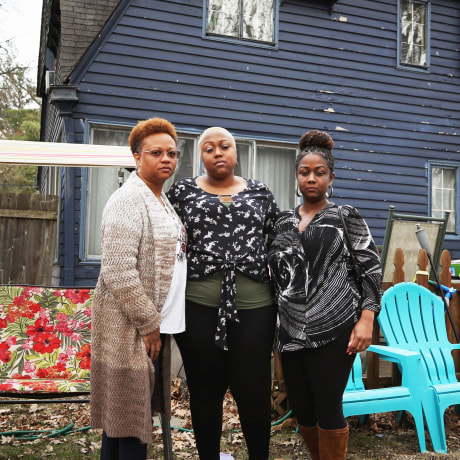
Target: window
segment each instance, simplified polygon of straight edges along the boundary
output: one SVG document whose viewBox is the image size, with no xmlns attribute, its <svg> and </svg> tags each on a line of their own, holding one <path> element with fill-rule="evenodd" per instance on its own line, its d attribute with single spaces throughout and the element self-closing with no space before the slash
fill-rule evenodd
<svg viewBox="0 0 460 460">
<path fill-rule="evenodd" d="M 236 139 L 236 143 L 238 155 L 237 159 L 238 164 L 235 170 L 235 174 L 246 178 L 254 178 L 262 182 L 268 186 L 272 192 L 281 210 L 293 208 L 296 203 L 295 194 L 295 159 L 297 152 L 295 147 L 290 145 L 271 144 L 258 141 Z"/>
<path fill-rule="evenodd" d="M 101 223 L 104 206 L 111 195 L 129 176 L 131 170 L 105 167 L 103 168 L 88 168 L 85 175 L 86 192 L 85 199 L 85 237 L 83 258 L 87 260 L 98 259 L 101 253 Z M 194 138 L 184 138 L 178 138 L 178 149 L 182 152 L 174 175 L 165 184 L 166 189 L 176 180 L 193 175 L 193 166 Z M 128 145 L 128 140 L 131 128 L 97 126 L 91 130 L 91 143 L 101 145 Z"/>
<path fill-rule="evenodd" d="M 229 37 L 240 40 L 245 40 L 270 43 L 274 43 L 274 19 L 275 15 L 274 6 L 276 0 L 207 0 L 207 8 L 206 35 Z"/>
<path fill-rule="evenodd" d="M 429 67 L 429 36 L 428 32 L 429 28 L 429 9 L 430 3 L 426 0 L 413 1 L 409 0 L 400 0 L 399 7 L 399 36 L 398 42 L 399 66 L 426 69 Z"/>
<path fill-rule="evenodd" d="M 238 163 L 235 173 L 246 178 L 255 178 L 263 182 L 270 188 L 282 210 L 292 208 L 296 204 L 294 167 L 296 152 L 296 147 L 292 145 L 286 145 L 243 139 L 237 139 Z M 130 171 L 125 168 L 104 168 L 87 168 L 83 176 L 83 186 L 86 192 L 82 194 L 82 211 L 84 215 L 84 224 L 85 232 L 81 237 L 82 259 L 86 261 L 98 261 L 101 253 L 101 227 L 102 213 L 107 200 L 116 189 L 128 178 Z M 201 174 L 203 169 L 197 149 L 198 136 L 194 135 L 179 134 L 178 141 L 178 149 L 181 153 L 175 173 L 164 185 L 165 191 L 175 181 L 185 177 L 191 177 Z M 91 128 L 90 137 L 91 143 L 102 145 L 128 145 L 128 139 L 131 128 L 95 125 Z"/>
<path fill-rule="evenodd" d="M 295 176 L 295 159 L 297 151 L 294 147 L 290 146 L 268 145 L 261 143 L 257 145 L 257 154 L 255 160 L 255 166 L 254 177 L 260 180 L 268 186 L 274 195 L 281 210 L 293 208 L 295 204 L 295 189 L 296 185 Z"/>
<path fill-rule="evenodd" d="M 458 178 L 460 174 L 460 166 L 443 166 L 433 165 L 431 168 L 431 215 L 434 217 L 444 217 L 445 211 L 450 211 L 449 219 L 447 227 L 447 233 L 458 233 L 457 226 L 457 219 L 456 219 L 458 203 Z"/>
</svg>

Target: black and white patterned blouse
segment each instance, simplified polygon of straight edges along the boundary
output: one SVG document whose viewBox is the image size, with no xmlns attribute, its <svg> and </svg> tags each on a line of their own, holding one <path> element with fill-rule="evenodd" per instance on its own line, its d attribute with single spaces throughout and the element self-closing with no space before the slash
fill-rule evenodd
<svg viewBox="0 0 460 460">
<path fill-rule="evenodd" d="M 267 264 L 267 249 L 273 237 L 273 226 L 279 213 L 279 209 L 270 190 L 263 183 L 247 178 L 247 187 L 237 194 L 233 194 L 231 203 L 222 203 L 218 195 L 208 193 L 199 187 L 194 178 L 187 178 L 177 181 L 169 190 L 167 195 L 186 228 L 188 236 L 187 249 L 188 279 L 202 279 L 218 271 L 224 271 L 216 335 L 216 343 L 225 350 L 227 349 L 226 337 L 227 321 L 239 321 L 235 305 L 235 271 L 237 270 L 257 282 L 269 283 Z"/>
<path fill-rule="evenodd" d="M 353 274 L 353 268 L 336 204 L 330 202 L 323 210 L 319 211 L 303 231 L 298 232 L 300 216 L 297 208 L 282 213 L 275 225 L 275 237 L 270 247 L 268 258 L 278 311 L 278 327 L 276 348 L 280 351 L 290 351 L 306 348 L 316 348 L 336 339 L 342 331 L 357 322 L 364 308 L 378 313 L 380 309 L 382 275 L 379 255 L 366 223 L 357 210 L 350 206 L 343 206 L 343 213 L 351 242 L 364 274 L 362 303 Z"/>
</svg>

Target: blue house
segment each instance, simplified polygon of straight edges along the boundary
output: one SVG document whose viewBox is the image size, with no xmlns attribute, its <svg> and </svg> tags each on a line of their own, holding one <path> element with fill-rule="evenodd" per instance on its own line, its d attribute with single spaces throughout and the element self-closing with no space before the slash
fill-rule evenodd
<svg viewBox="0 0 460 460">
<path fill-rule="evenodd" d="M 43 100 L 41 141 L 115 145 L 126 145 L 129 132 L 138 120 L 159 116 L 174 122 L 180 138 L 179 147 L 183 155 L 174 179 L 200 174 L 201 166 L 196 146 L 199 134 L 209 126 L 223 126 L 232 132 L 237 140 L 240 175 L 260 179 L 271 188 L 283 210 L 296 205 L 294 165 L 298 139 L 308 129 L 326 130 L 335 140 L 336 173 L 333 202 L 353 204 L 367 220 L 377 244 L 382 244 L 390 205 L 401 213 L 442 217 L 446 211 L 451 211 L 444 246 L 454 259 L 460 257 L 460 7 L 458 0 L 105 0 L 44 0 L 38 76 L 38 93 Z M 95 285 L 100 261 L 100 217 L 105 201 L 129 172 L 110 168 L 42 168 L 41 182 L 43 191 L 62 195 L 55 279 L 62 285 Z"/>
</svg>

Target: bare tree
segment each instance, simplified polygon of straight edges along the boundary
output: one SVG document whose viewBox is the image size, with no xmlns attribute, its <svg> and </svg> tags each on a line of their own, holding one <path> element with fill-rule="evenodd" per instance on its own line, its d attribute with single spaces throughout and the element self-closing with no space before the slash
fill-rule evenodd
<svg viewBox="0 0 460 460">
<path fill-rule="evenodd" d="M 35 86 L 26 74 L 28 67 L 17 64 L 14 59 L 15 49 L 13 44 L 7 42 L 0 45 L 0 138 L 15 139 L 21 139 L 36 140 L 29 137 L 35 138 L 39 134 L 36 124 L 40 125 L 39 118 L 39 100 L 36 96 Z M 27 133 L 27 130 L 34 127 L 33 133 Z"/>
</svg>

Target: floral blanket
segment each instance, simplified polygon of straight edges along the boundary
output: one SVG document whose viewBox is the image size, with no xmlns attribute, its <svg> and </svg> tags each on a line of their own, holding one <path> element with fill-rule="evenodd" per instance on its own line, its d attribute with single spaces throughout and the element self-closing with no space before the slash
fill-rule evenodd
<svg viewBox="0 0 460 460">
<path fill-rule="evenodd" d="M 0 289 L 0 396 L 4 393 L 89 393 L 90 388 L 91 336 L 91 306 L 93 289 L 79 289 L 2 285 Z"/>
</svg>

